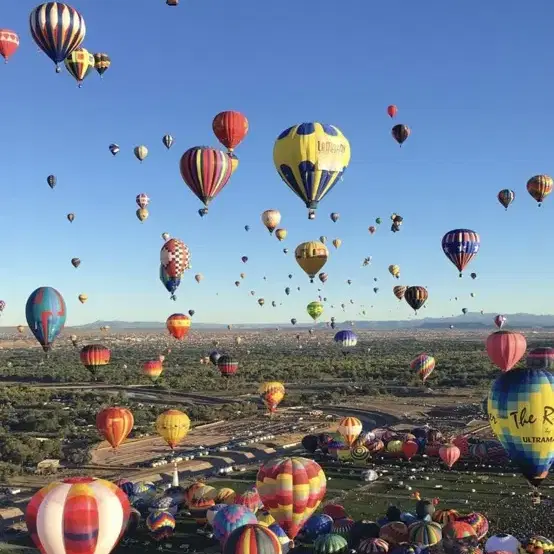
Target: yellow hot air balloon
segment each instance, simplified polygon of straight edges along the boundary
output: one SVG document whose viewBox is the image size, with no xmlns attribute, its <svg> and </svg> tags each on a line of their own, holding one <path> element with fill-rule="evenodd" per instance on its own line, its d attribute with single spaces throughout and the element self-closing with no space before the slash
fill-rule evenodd
<svg viewBox="0 0 554 554">
<path fill-rule="evenodd" d="M 305 204 L 311 213 L 318 207 L 318 203 L 341 179 L 343 173 L 350 161 L 351 154 L 349 142 L 337 127 L 317 122 L 310 122 L 293 126 L 287 129 L 279 135 L 275 143 L 273 152 L 274 164 L 281 178 L 287 185 Z"/>
<path fill-rule="evenodd" d="M 196 279 L 197 283 L 200 283 L 204 278 L 205 277 L 201 274 L 196 274 L 195 277 L 195 281 Z"/>
<path fill-rule="evenodd" d="M 271 414 L 275 412 L 285 395 L 285 388 L 282 382 L 272 381 L 270 382 L 265 382 L 260 385 L 258 392 L 267 408 Z"/>
<path fill-rule="evenodd" d="M 314 302 L 310 302 L 307 306 L 307 311 L 310 316 L 315 321 L 322 315 L 324 311 L 324 307 L 322 303 L 318 301 L 312 301 Z"/>
<path fill-rule="evenodd" d="M 393 264 L 394 265 L 389 265 L 388 270 L 390 274 L 394 277 L 398 279 L 400 278 L 400 266 Z"/>
<path fill-rule="evenodd" d="M 338 238 L 332 241 L 333 244 L 336 249 L 340 248 L 341 244 L 342 244 L 342 240 Z"/>
<path fill-rule="evenodd" d="M 64 63 L 67 70 L 75 79 L 78 83 L 79 88 L 82 86 L 82 82 L 90 73 L 94 69 L 95 63 L 94 56 L 89 51 L 84 48 L 77 48 L 65 59 Z"/>
<path fill-rule="evenodd" d="M 299 266 L 307 273 L 310 279 L 312 283 L 316 274 L 320 271 L 327 261 L 329 254 L 327 247 L 322 242 L 316 241 L 312 241 L 302 243 L 296 247 L 295 254 L 295 258 Z"/>
<path fill-rule="evenodd" d="M 239 165 L 239 160 L 234 153 L 228 153 L 229 157 L 231 161 L 231 176 L 235 172 Z"/>
<path fill-rule="evenodd" d="M 17 328 L 17 330 L 21 335 L 24 331 L 25 327 L 22 325 L 18 325 Z"/>
<path fill-rule="evenodd" d="M 279 211 L 274 209 L 264 211 L 261 215 L 262 222 L 268 230 L 271 235 L 275 229 L 279 224 L 281 220 L 281 215 Z"/>
<path fill-rule="evenodd" d="M 145 145 L 140 145 L 134 148 L 134 153 L 137 159 L 141 162 L 148 156 L 148 149 Z"/>
<path fill-rule="evenodd" d="M 83 304 L 88 300 L 88 295 L 83 293 L 78 296 L 79 301 Z"/>
<path fill-rule="evenodd" d="M 282 241 L 286 238 L 287 234 L 287 230 L 282 228 L 275 230 L 275 234 L 276 238 L 280 241 Z"/>
<path fill-rule="evenodd" d="M 149 214 L 148 210 L 145 208 L 140 208 L 136 210 L 136 215 L 139 220 L 139 221 L 143 222 L 144 221 L 148 218 Z"/>
<path fill-rule="evenodd" d="M 156 429 L 158 433 L 172 449 L 188 434 L 190 427 L 190 419 L 186 414 L 178 410 L 170 409 L 159 415 L 156 421 Z"/>
<path fill-rule="evenodd" d="M 361 422 L 358 418 L 349 416 L 342 419 L 339 423 L 337 431 L 343 438 L 348 446 L 351 447 L 361 433 L 363 427 Z"/>
<path fill-rule="evenodd" d="M 402 446 L 403 444 L 401 440 L 392 440 L 388 442 L 386 447 L 386 451 L 393 454 L 401 454 L 402 452 Z"/>
</svg>

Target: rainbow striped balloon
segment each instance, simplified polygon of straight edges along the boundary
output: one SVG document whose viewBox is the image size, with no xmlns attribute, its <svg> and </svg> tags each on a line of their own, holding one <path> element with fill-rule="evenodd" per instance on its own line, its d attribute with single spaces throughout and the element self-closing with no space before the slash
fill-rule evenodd
<svg viewBox="0 0 554 554">
<path fill-rule="evenodd" d="M 43 553 L 60 552 L 79 552 L 79 554 L 109 554 L 117 544 L 125 531 L 128 523 L 131 509 L 127 495 L 115 484 L 105 480 L 88 477 L 75 477 L 52 483 L 38 491 L 32 498 L 27 506 L 25 517 L 29 533 L 37 548 Z"/>
</svg>

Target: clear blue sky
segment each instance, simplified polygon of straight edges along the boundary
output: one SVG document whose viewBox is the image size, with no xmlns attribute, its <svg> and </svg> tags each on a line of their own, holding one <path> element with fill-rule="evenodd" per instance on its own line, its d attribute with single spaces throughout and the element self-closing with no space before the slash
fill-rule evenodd
<svg viewBox="0 0 554 554">
<path fill-rule="evenodd" d="M 554 4 L 547 0 L 531 3 L 491 0 L 484 2 L 396 2 L 353 0 L 348 2 L 283 0 L 277 3 L 182 0 L 177 8 L 166 7 L 164 0 L 73 0 L 87 23 L 86 49 L 110 53 L 113 64 L 102 80 L 93 73 L 80 90 L 65 70 L 57 76 L 51 61 L 32 43 L 27 16 L 37 1 L 11 0 L 0 9 L 0 26 L 18 31 L 22 45 L 8 65 L 0 67 L 2 130 L 0 177 L 2 183 L 0 297 L 8 303 L 2 321 L 5 326 L 23 323 L 26 297 L 39 285 L 56 286 L 68 304 L 68 326 L 101 319 L 162 320 L 175 311 L 195 309 L 197 322 L 309 321 L 304 306 L 318 295 L 292 257 L 296 244 L 323 235 L 344 240 L 340 251 L 331 250 L 325 294 L 332 303 L 356 301 L 345 314 L 335 309 L 337 319 L 358 318 L 359 304 L 366 305 L 368 319 L 410 318 L 411 310 L 392 296 L 391 287 L 397 283 L 428 285 L 430 296 L 425 316 L 451 315 L 461 310 L 548 313 L 553 305 L 551 244 L 554 198 L 548 198 L 540 210 L 525 190 L 526 179 L 538 173 L 554 174 L 554 122 L 552 32 Z M 273 167 L 272 150 L 276 135 L 292 124 L 315 120 L 337 125 L 351 141 L 352 160 L 343 180 L 321 204 L 316 221 L 308 221 L 305 207 L 281 181 Z M 177 164 L 182 153 L 193 145 L 218 145 L 211 129 L 212 116 L 225 109 L 241 110 L 250 120 L 250 134 L 237 150 L 241 165 L 204 220 L 196 212 L 202 206 L 182 182 Z M 193 268 L 184 279 L 174 304 L 157 278 L 163 231 L 184 240 L 191 248 Z M 456 227 L 468 227 L 481 233 L 481 252 L 469 267 L 480 279 L 461 278 L 440 250 L 442 234 Z M 280 209 L 289 237 L 281 244 L 260 224 L 260 213 L 267 208 Z M 397 122 L 409 124 L 413 133 L 401 150 L 391 138 L 387 104 L 399 106 Z M 135 196 L 142 191 L 151 196 L 150 217 L 143 225 L 135 218 Z M 517 198 L 506 214 L 495 197 L 501 188 L 514 188 Z M 388 230 L 392 211 L 404 216 L 403 230 L 395 235 Z M 147 144 L 151 154 L 141 166 L 133 155 L 133 146 Z M 391 262 L 401 265 L 402 279 L 398 283 L 386 271 Z M 176 137 L 172 150 L 167 152 L 160 141 L 165 132 Z M 384 223 L 373 237 L 366 230 L 379 215 Z M 122 152 L 114 159 L 107 149 L 111 142 L 119 143 Z M 59 182 L 53 192 L 45 182 L 50 173 L 56 174 Z M 242 270 L 248 277 L 238 290 L 233 284 Z M 327 215 L 338 210 L 342 219 L 334 225 Z M 363 257 L 373 255 L 373 266 L 361 268 Z M 76 298 L 83 291 L 90 296 L 84 307 Z M 69 262 L 73 256 L 83 261 L 76 271 Z M 206 277 L 200 286 L 193 279 L 198 271 Z M 69 211 L 77 215 L 72 225 L 64 218 Z M 379 294 L 373 294 L 373 277 L 378 277 Z M 288 298 L 283 291 L 287 285 L 295 290 Z M 257 306 L 258 297 L 266 298 L 265 308 Z M 272 299 L 284 304 L 272 309 Z"/>
</svg>

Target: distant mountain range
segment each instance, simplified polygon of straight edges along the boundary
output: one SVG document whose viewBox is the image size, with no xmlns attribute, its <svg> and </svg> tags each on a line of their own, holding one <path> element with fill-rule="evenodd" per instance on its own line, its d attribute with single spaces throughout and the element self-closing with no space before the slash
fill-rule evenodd
<svg viewBox="0 0 554 554">
<path fill-rule="evenodd" d="M 357 329 L 389 330 L 402 329 L 445 329 L 453 325 L 457 329 L 471 330 L 490 329 L 493 324 L 493 318 L 498 314 L 492 313 L 467 313 L 466 315 L 444 318 L 426 318 L 407 320 L 368 321 L 364 320 L 346 320 L 342 322 L 337 322 L 337 327 L 350 326 L 352 321 Z M 539 329 L 554 328 L 554 315 L 542 315 L 522 313 L 506 314 L 507 319 L 507 327 L 520 329 L 529 328 Z M 165 328 L 165 323 L 159 322 L 96 321 L 95 322 L 75 327 L 76 329 L 87 330 L 97 329 L 102 326 L 108 326 L 113 330 L 141 330 Z M 254 323 L 252 324 L 233 324 L 233 329 L 259 329 L 280 327 L 281 328 L 293 328 L 293 326 L 289 323 L 272 324 L 268 323 Z M 205 323 L 194 323 L 194 329 L 198 330 L 203 329 L 226 329 L 227 324 Z M 294 328 L 319 327 L 324 327 L 326 323 L 319 323 L 315 325 L 297 324 Z"/>
</svg>

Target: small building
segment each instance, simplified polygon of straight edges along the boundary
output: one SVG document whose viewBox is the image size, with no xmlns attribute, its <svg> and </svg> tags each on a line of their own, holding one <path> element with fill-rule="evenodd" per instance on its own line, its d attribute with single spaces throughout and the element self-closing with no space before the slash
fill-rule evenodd
<svg viewBox="0 0 554 554">
<path fill-rule="evenodd" d="M 44 474 L 55 473 L 59 469 L 60 463 L 60 459 L 46 459 L 39 462 L 36 467 L 35 473 L 40 474 Z"/>
<path fill-rule="evenodd" d="M 14 507 L 9 507 L 5 508 L 0 508 L 0 528 L 5 529 L 24 520 L 24 515 L 21 509 Z"/>
</svg>

